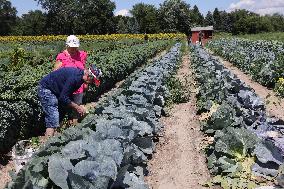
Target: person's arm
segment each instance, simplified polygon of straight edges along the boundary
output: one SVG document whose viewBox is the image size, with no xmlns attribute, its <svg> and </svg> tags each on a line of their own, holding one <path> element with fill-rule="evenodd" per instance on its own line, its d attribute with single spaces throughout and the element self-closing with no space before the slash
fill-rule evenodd
<svg viewBox="0 0 284 189">
<path fill-rule="evenodd" d="M 68 106 L 72 108 L 78 112 L 80 116 L 83 116 L 86 112 L 85 108 L 81 107 L 83 106 L 78 105 L 75 103 L 71 101 L 71 102 Z"/>
<path fill-rule="evenodd" d="M 64 53 L 59 53 L 56 58 L 56 63 L 55 61 L 53 70 L 56 70 L 62 67 L 63 63 L 63 59 L 65 58 L 65 53 L 63 52 Z"/>
<path fill-rule="evenodd" d="M 69 79 L 70 80 L 67 80 L 61 92 L 59 97 L 59 101 L 63 103 L 65 105 L 72 108 L 78 112 L 81 116 L 84 115 L 85 111 L 86 110 L 82 107 L 71 101 L 70 97 L 75 90 L 74 89 L 74 85 L 76 85 L 76 84 L 73 80 Z"/>
<path fill-rule="evenodd" d="M 53 70 L 57 70 L 58 69 L 62 66 L 62 62 L 57 60 L 54 65 L 54 66 Z"/>
</svg>

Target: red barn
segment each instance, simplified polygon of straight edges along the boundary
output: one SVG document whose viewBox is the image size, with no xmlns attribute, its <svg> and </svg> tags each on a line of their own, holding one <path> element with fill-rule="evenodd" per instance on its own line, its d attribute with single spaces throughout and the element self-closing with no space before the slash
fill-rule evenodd
<svg viewBox="0 0 284 189">
<path fill-rule="evenodd" d="M 212 39 L 213 35 L 213 26 L 208 26 L 206 27 L 196 27 L 191 29 L 192 36 L 191 37 L 191 42 L 194 44 L 198 44 L 196 43 L 201 42 L 202 45 L 205 45 L 206 44 L 208 40 Z"/>
</svg>

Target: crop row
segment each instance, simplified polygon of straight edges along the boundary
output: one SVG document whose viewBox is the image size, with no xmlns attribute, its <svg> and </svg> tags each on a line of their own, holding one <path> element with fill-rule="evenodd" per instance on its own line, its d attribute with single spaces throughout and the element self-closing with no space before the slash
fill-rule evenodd
<svg viewBox="0 0 284 189">
<path fill-rule="evenodd" d="M 197 102 L 198 110 L 201 115 L 202 125 L 202 130 L 208 135 L 214 137 L 214 142 L 207 147 L 206 152 L 209 171 L 215 176 L 212 182 L 207 184 L 218 184 L 225 188 L 255 188 L 261 185 L 265 185 L 265 179 L 271 180 L 277 177 L 279 182 L 283 182 L 283 175 L 280 174 L 284 160 L 282 155 L 284 152 L 284 139 L 283 134 L 284 122 L 280 120 L 267 117 L 265 107 L 263 101 L 255 94 L 253 90 L 244 83 L 223 66 L 218 60 L 208 54 L 205 50 L 198 47 L 192 47 L 191 51 L 192 63 L 193 63 L 199 88 L 197 96 Z M 263 176 L 263 180 L 258 178 Z"/>
<path fill-rule="evenodd" d="M 165 86 L 165 80 L 170 77 L 180 59 L 180 44 L 176 44 L 169 52 L 160 59 L 147 67 L 138 71 L 131 75 L 117 91 L 114 95 L 108 97 L 91 112 L 77 127 L 67 129 L 61 135 L 51 138 L 36 154 L 30 162 L 26 165 L 6 188 L 14 189 L 19 188 L 55 188 L 59 187 L 63 189 L 80 188 L 99 189 L 106 188 L 137 188 L 144 189 L 148 188 L 143 179 L 146 167 L 147 157 L 153 153 L 154 147 L 153 137 L 158 133 L 163 126 L 157 121 L 161 114 L 164 103 L 164 98 L 167 93 L 167 89 Z"/>
<path fill-rule="evenodd" d="M 16 41 L 18 42 L 12 42 L 0 43 L 0 53 L 1 65 L 5 65 L 7 66 L 1 69 L 7 70 L 11 70 L 12 65 L 10 65 L 9 61 L 13 61 L 13 64 L 17 64 L 17 65 L 21 64 L 22 58 L 25 63 L 36 66 L 37 61 L 36 60 L 44 58 L 50 58 L 51 60 L 55 60 L 57 54 L 62 51 L 66 48 L 65 41 L 32 41 L 22 42 Z M 90 53 L 101 52 L 101 51 L 105 52 L 121 48 L 125 48 L 125 47 L 144 43 L 144 40 L 136 39 L 123 39 L 125 40 L 113 41 L 92 40 L 84 41 L 80 42 L 80 48 Z"/>
<path fill-rule="evenodd" d="M 45 35 L 41 36 L 1 36 L 0 38 L 0 42 L 10 42 L 17 41 L 15 42 L 28 41 L 65 41 L 65 40 L 67 36 L 65 35 Z M 145 34 L 113 34 L 109 35 L 78 35 L 79 39 L 82 41 L 87 41 L 92 40 L 90 41 L 97 40 L 109 40 L 113 41 L 127 39 L 137 39 L 144 40 Z M 147 34 L 148 39 L 152 39 L 156 40 L 157 39 L 161 40 L 161 39 L 165 40 L 180 39 L 187 37 L 183 34 L 169 33 L 161 33 L 159 34 Z"/>
<path fill-rule="evenodd" d="M 44 62 L 36 67 L 32 66 L 26 65 L 21 69 L 13 72 L 6 72 L 4 77 L 5 79 L 0 80 L 0 113 L 0 151 L 2 152 L 7 150 L 20 138 L 25 138 L 44 129 L 43 122 L 43 113 L 40 107 L 36 91 L 38 81 L 46 74 L 50 72 L 52 65 L 48 62 Z M 95 63 L 103 70 L 104 74 L 99 92 L 95 88 L 91 88 L 87 93 L 87 100 L 92 102 L 95 98 L 95 94 L 101 93 L 114 86 L 115 83 L 125 78 L 139 66 L 143 65 L 147 60 L 155 55 L 159 51 L 166 48 L 171 43 L 168 41 L 156 41 L 117 50 L 111 51 L 108 54 L 105 59 Z M 89 61 L 93 64 L 93 56 L 91 53 Z"/>
<path fill-rule="evenodd" d="M 208 43 L 208 48 L 210 48 L 213 52 L 229 61 L 246 73 L 250 75 L 256 81 L 265 86 L 273 88 L 279 79 L 284 77 L 284 43 L 281 42 L 260 40 L 256 41 L 243 39 L 231 38 L 233 39 L 228 38 L 226 39 L 222 39 L 214 40 Z"/>
</svg>

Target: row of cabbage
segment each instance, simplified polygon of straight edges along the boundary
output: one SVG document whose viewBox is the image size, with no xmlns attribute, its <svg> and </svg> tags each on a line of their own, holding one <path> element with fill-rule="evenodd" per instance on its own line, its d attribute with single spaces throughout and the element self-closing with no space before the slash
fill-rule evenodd
<svg viewBox="0 0 284 189">
<path fill-rule="evenodd" d="M 267 87 L 274 88 L 276 84 L 280 78 L 284 79 L 284 42 L 270 41 L 261 40 L 255 41 L 246 39 L 230 38 L 221 39 L 210 41 L 208 44 L 208 48 L 212 50 L 213 52 L 229 61 L 235 65 L 243 71 L 251 76 L 254 80 Z"/>
<path fill-rule="evenodd" d="M 278 181 L 283 184 L 283 170 L 282 166 L 284 161 L 283 157 L 284 151 L 284 122 L 275 118 L 271 118 L 267 117 L 264 103 L 255 93 L 252 89 L 234 75 L 220 63 L 217 59 L 210 55 L 203 49 L 199 47 L 192 47 L 191 57 L 199 88 L 197 95 L 197 102 L 198 110 L 201 115 L 202 130 L 208 135 L 214 137 L 214 142 L 207 147 L 206 151 L 209 171 L 215 176 L 213 180 L 210 184 L 218 184 L 225 188 L 256 188 L 257 186 L 264 185 L 269 181 L 273 181 L 277 177 Z"/>
<path fill-rule="evenodd" d="M 139 70 L 132 74 L 116 92 L 112 95 L 107 97 L 76 127 L 67 129 L 59 136 L 49 139 L 45 145 L 37 152 L 33 158 L 18 174 L 6 188 L 14 189 L 23 188 L 59 188 L 66 189 L 89 188 L 87 189 L 128 188 L 144 189 L 148 188 L 143 179 L 146 169 L 147 157 L 153 153 L 154 147 L 153 139 L 163 126 L 157 121 L 161 115 L 164 104 L 165 98 L 168 93 L 165 84 L 166 79 L 171 76 L 176 67 L 177 63 L 180 59 L 180 44 L 176 44 L 170 49 L 168 53 L 147 67 Z"/>
<path fill-rule="evenodd" d="M 26 65 L 19 70 L 6 72 L 2 79 L 0 81 L 0 152 L 5 152 L 20 138 L 26 138 L 33 135 L 37 135 L 44 130 L 43 113 L 39 104 L 36 91 L 38 82 L 43 76 L 52 70 L 52 64 L 47 59 L 43 59 L 42 63 L 35 66 Z M 105 91 L 114 86 L 115 83 L 125 78 L 139 66 L 146 63 L 147 59 L 151 58 L 159 51 L 168 47 L 171 42 L 169 41 L 156 41 L 137 45 L 130 47 L 125 47 L 110 51 L 104 57 L 104 59 L 97 60 L 96 64 L 103 70 L 104 74 L 99 92 L 95 88 L 91 88 L 87 93 L 87 101 L 93 101 L 96 99 L 96 95 Z M 94 63 L 96 53 L 90 53 L 88 61 L 90 63 Z"/>
</svg>

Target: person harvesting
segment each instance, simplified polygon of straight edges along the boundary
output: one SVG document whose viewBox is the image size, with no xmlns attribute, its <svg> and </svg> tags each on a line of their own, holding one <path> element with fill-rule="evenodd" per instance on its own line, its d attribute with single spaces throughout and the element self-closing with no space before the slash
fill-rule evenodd
<svg viewBox="0 0 284 189">
<path fill-rule="evenodd" d="M 89 84 L 96 83 L 98 79 L 102 74 L 100 70 L 95 65 L 91 65 L 89 69 L 82 69 L 71 67 L 64 67 L 56 70 L 50 73 L 40 80 L 38 87 L 38 96 L 42 107 L 45 114 L 45 119 L 46 131 L 45 136 L 48 137 L 53 136 L 55 132 L 55 129 L 59 127 L 60 123 L 64 116 L 66 111 L 70 108 L 77 112 L 80 116 L 84 115 L 86 111 L 84 107 L 78 104 L 72 100 L 72 96 L 74 92 L 78 90 L 83 84 Z"/>
</svg>

